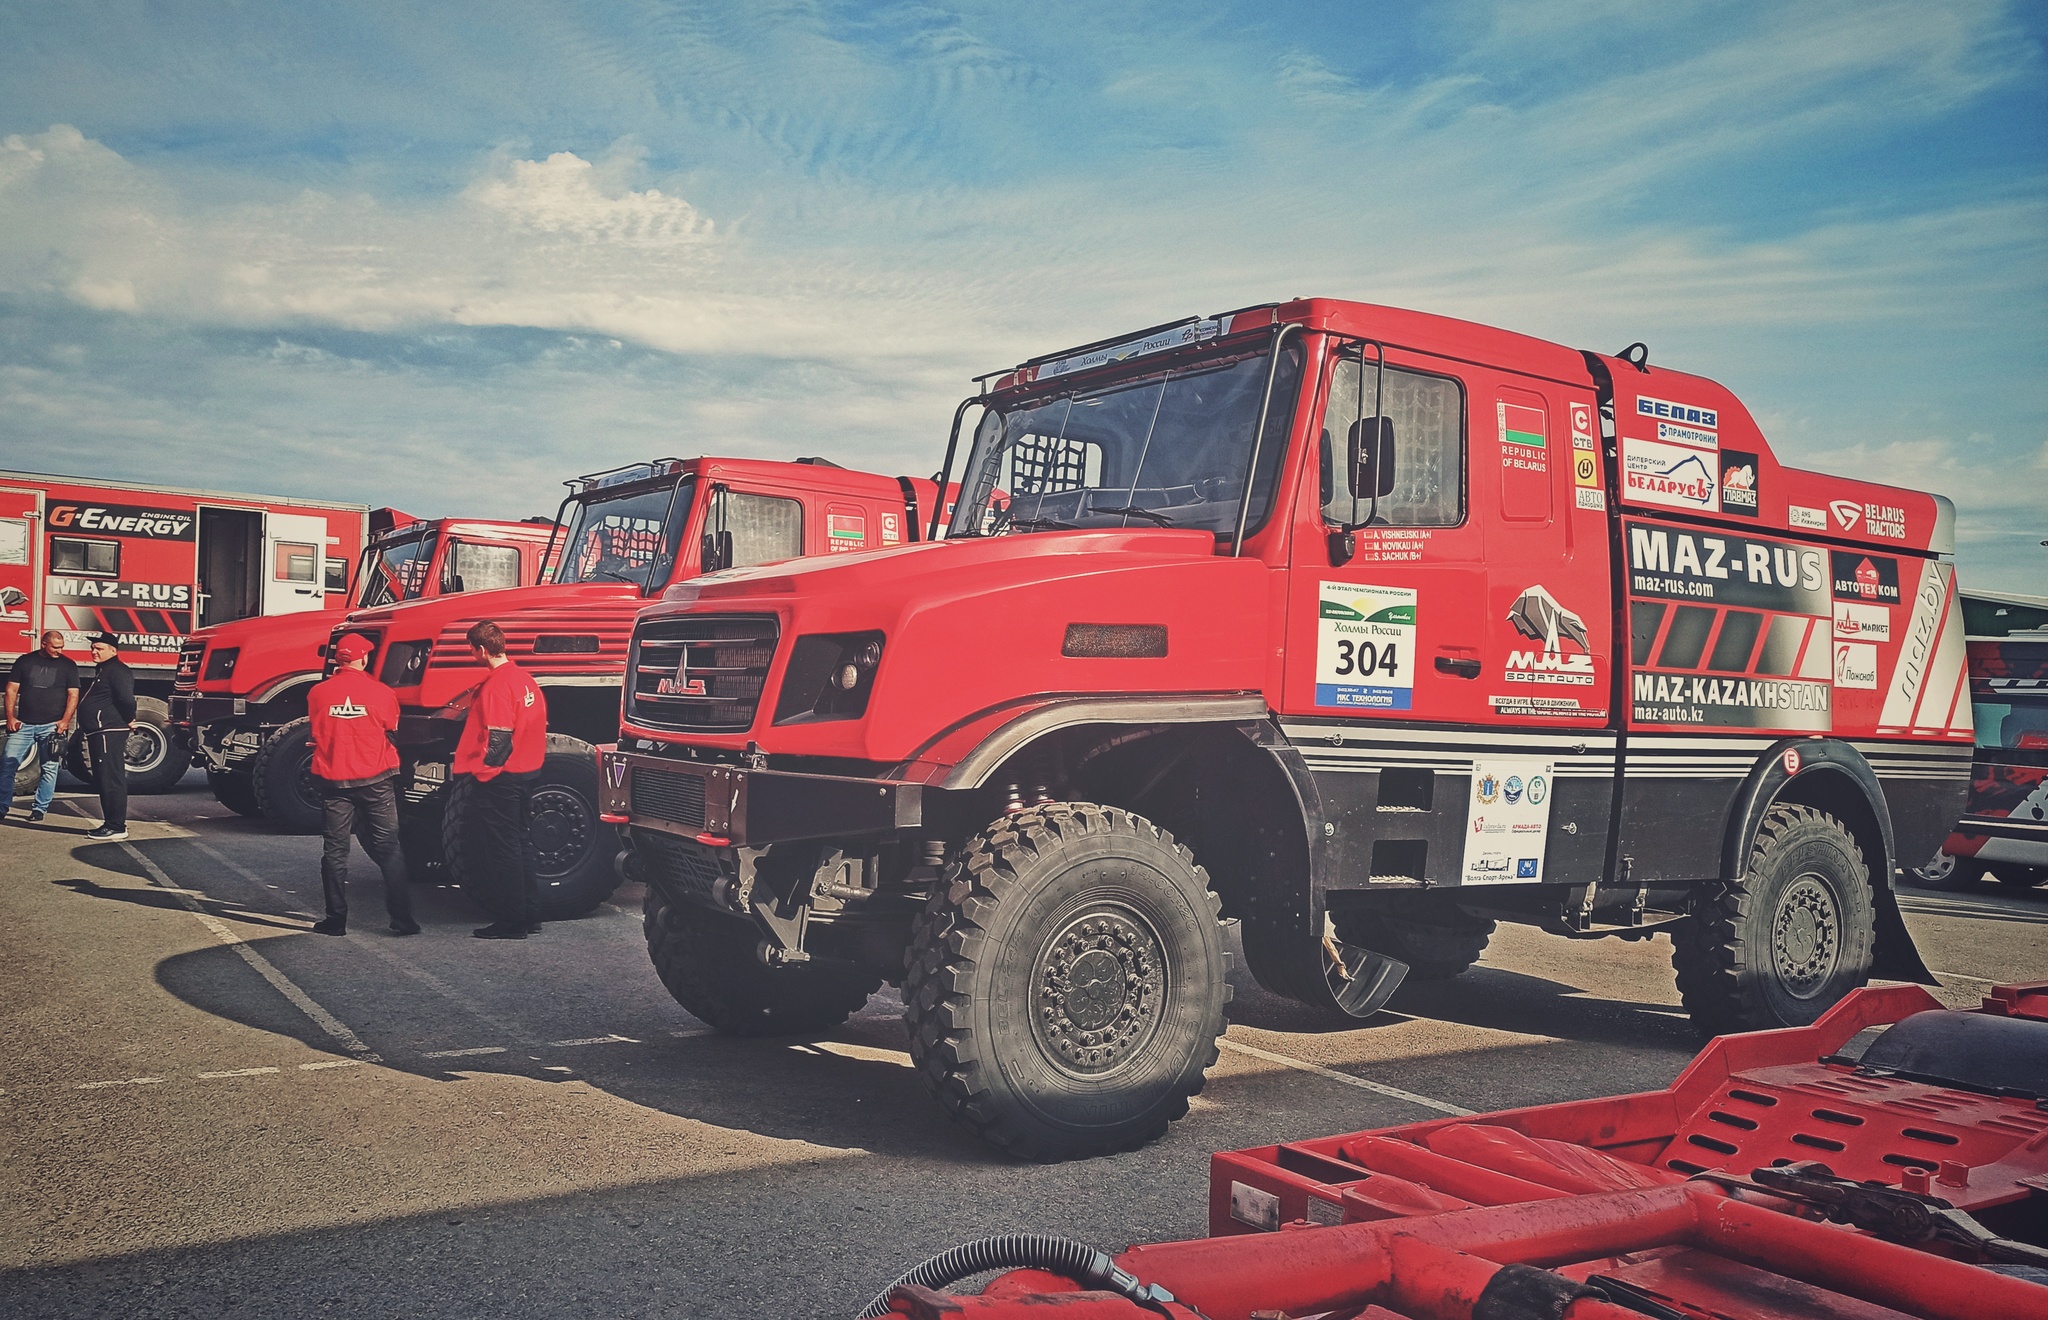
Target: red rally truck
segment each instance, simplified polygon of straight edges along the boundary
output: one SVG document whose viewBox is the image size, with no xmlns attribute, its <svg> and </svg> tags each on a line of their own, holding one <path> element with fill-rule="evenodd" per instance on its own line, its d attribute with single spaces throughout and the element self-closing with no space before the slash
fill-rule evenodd
<svg viewBox="0 0 2048 1320">
<path fill-rule="evenodd" d="M 196 765 L 204 766 L 215 798 L 242 815 L 263 815 L 290 829 L 311 833 L 321 828 L 322 802 L 311 778 L 311 747 L 305 697 L 323 673 L 323 657 L 334 619 L 326 613 L 249 618 L 199 629 L 181 647 L 170 703 L 171 724 Z M 464 519 L 420 520 L 388 508 L 371 512 L 372 540 L 363 552 L 349 601 L 354 608 L 375 608 L 426 597 L 530 585 L 538 580 L 555 526 L 545 518 L 511 521 Z"/>
<path fill-rule="evenodd" d="M 172 728 L 168 705 L 181 646 L 196 629 L 254 616 L 332 611 L 345 605 L 348 571 L 367 536 L 369 508 L 359 504 L 176 488 L 89 478 L 0 471 L 0 669 L 36 646 L 41 631 L 55 627 L 68 634 L 67 650 L 88 678 L 93 669 L 85 634 L 106 630 L 119 636 L 122 659 L 134 669 L 139 704 L 134 728 L 127 745 L 130 790 L 139 794 L 167 791 L 189 769 L 189 753 Z M 73 747 L 69 766 L 83 779 L 86 770 L 80 749 Z M 18 782 L 31 782 L 37 772 L 33 753 Z"/>
<path fill-rule="evenodd" d="M 636 611 L 668 586 L 702 572 L 804 555 L 829 557 L 917 540 L 920 520 L 932 516 L 934 482 L 844 469 L 818 458 L 786 462 L 704 457 L 657 460 L 574 479 L 556 520 L 565 531 L 549 548 L 552 578 L 532 587 L 419 600 L 354 611 L 333 632 L 360 632 L 376 644 L 369 669 L 397 691 L 401 704 L 401 823 L 409 864 L 443 864 L 452 878 L 488 907 L 494 890 L 468 860 L 476 856 L 464 784 L 447 773 L 462 721 L 438 713 L 482 678 L 464 635 L 480 619 L 496 620 L 507 636 L 509 656 L 534 676 L 548 702 L 549 752 L 533 795 L 530 832 L 547 920 L 594 909 L 619 883 L 615 831 L 599 820 L 594 745 L 614 738 Z M 704 679 L 721 691 L 753 681 L 737 673 Z"/>
<path fill-rule="evenodd" d="M 1226 1021 L 1224 918 L 1239 917 L 1249 970 L 1269 989 L 1338 1013 L 1373 1013 L 1404 976 L 1454 976 L 1478 957 L 1498 919 L 1578 938 L 1670 936 L 1683 1001 L 1708 1033 L 1808 1022 L 1870 975 L 1926 978 L 1890 892 L 1897 859 L 1926 857 L 1956 816 L 1969 782 L 1971 714 L 1946 499 L 1782 466 L 1740 401 L 1718 383 L 1650 364 L 1641 346 L 1611 357 L 1436 315 L 1316 298 L 1178 323 L 1025 363 L 960 407 L 981 406 L 947 537 L 874 555 L 725 572 L 674 587 L 637 622 L 619 744 L 600 751 L 606 817 L 623 821 L 647 884 L 646 942 L 663 983 L 690 1012 L 733 1034 L 822 1029 L 854 1011 L 883 980 L 901 983 L 913 1061 L 944 1108 L 991 1143 L 1041 1159 L 1117 1151 L 1159 1136 L 1200 1088 Z"/>
</svg>

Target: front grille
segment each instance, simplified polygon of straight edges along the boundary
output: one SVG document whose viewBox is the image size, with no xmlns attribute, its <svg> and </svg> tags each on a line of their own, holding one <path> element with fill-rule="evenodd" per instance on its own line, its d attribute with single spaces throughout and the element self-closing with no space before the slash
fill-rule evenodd
<svg viewBox="0 0 2048 1320">
<path fill-rule="evenodd" d="M 775 652 L 779 626 L 773 615 L 684 615 L 649 619 L 637 627 L 633 638 L 627 712 L 633 722 L 649 727 L 711 732 L 738 732 L 751 727 Z"/>
<path fill-rule="evenodd" d="M 196 689 L 201 662 L 207 646 L 205 640 L 186 640 L 181 647 L 174 676 L 174 691 L 190 693 Z"/>
<path fill-rule="evenodd" d="M 630 778 L 631 812 L 634 816 L 649 816 L 694 829 L 703 830 L 705 823 L 705 782 L 701 776 L 637 767 Z"/>
</svg>

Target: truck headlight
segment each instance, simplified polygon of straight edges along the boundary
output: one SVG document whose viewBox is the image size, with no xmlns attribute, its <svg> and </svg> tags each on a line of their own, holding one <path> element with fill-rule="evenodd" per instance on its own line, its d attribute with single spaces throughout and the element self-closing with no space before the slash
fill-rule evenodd
<svg viewBox="0 0 2048 1320">
<path fill-rule="evenodd" d="M 432 641 L 394 642 L 386 648 L 380 672 L 381 681 L 389 687 L 402 687 L 416 685 L 421 679 L 431 651 Z"/>
<path fill-rule="evenodd" d="M 800 635 L 793 646 L 777 703 L 773 722 L 778 725 L 853 719 L 864 715 L 883 653 L 883 635 L 879 632 Z"/>
<path fill-rule="evenodd" d="M 203 674 L 203 681 L 225 681 L 232 677 L 239 655 L 239 648 L 218 648 L 210 651 L 207 656 Z"/>
</svg>

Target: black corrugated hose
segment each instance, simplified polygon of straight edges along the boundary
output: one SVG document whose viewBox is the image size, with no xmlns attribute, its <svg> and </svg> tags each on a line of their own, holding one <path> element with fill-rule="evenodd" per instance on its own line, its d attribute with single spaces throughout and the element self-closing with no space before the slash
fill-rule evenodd
<svg viewBox="0 0 2048 1320">
<path fill-rule="evenodd" d="M 879 1320 L 888 1313 L 890 1296 L 899 1288 L 908 1285 L 936 1288 L 980 1273 L 1005 1269 L 1032 1268 L 1062 1275 L 1091 1289 L 1114 1292 L 1139 1304 L 1154 1308 L 1177 1300 L 1165 1288 L 1142 1283 L 1116 1265 L 1108 1254 L 1077 1240 L 1043 1234 L 1006 1234 L 961 1244 L 924 1262 L 892 1282 L 861 1311 L 856 1320 Z"/>
</svg>

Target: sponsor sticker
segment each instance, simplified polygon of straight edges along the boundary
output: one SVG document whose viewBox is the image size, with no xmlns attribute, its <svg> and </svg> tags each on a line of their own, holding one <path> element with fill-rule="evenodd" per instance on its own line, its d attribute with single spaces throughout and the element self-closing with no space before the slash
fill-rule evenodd
<svg viewBox="0 0 2048 1320">
<path fill-rule="evenodd" d="M 864 513 L 828 513 L 829 549 L 833 552 L 856 551 L 864 547 L 866 539 L 866 521 Z"/>
<path fill-rule="evenodd" d="M 1657 426 L 1657 439 L 1663 442 L 1680 444 L 1698 448 L 1713 449 L 1718 447 L 1718 437 L 1714 432 L 1661 421 Z"/>
<path fill-rule="evenodd" d="M 899 544 L 901 540 L 901 515 L 891 512 L 885 512 L 880 517 L 881 540 L 884 547 Z"/>
<path fill-rule="evenodd" d="M 1549 761 L 1490 759 L 1474 763 L 1461 881 L 1465 885 L 1540 882 L 1546 845 L 1554 767 Z"/>
<path fill-rule="evenodd" d="M 1585 686 L 1593 686 L 1596 681 L 1590 635 L 1583 617 L 1559 603 L 1548 589 L 1537 583 L 1522 591 L 1505 616 L 1520 636 L 1540 645 L 1510 651 L 1502 676 L 1505 681 Z"/>
<path fill-rule="evenodd" d="M 1815 616 L 1829 613 L 1827 563 L 1822 550 L 1774 538 L 1717 534 L 1631 521 L 1627 528 L 1630 595 L 1714 603 Z"/>
<path fill-rule="evenodd" d="M 1726 449 L 1721 452 L 1721 495 L 1723 512 L 1756 518 L 1759 512 L 1758 485 L 1758 459 L 1755 453 Z"/>
<path fill-rule="evenodd" d="M 1632 501 L 1654 504 L 1696 512 L 1720 511 L 1718 456 L 1710 452 L 1635 439 L 1623 440 L 1623 495 Z"/>
<path fill-rule="evenodd" d="M 1599 468 L 1597 455 L 1589 451 L 1580 450 L 1573 453 L 1573 472 L 1575 487 L 1597 487 L 1599 483 Z"/>
<path fill-rule="evenodd" d="M 1902 506 L 1838 499 L 1830 503 L 1829 509 L 1839 530 L 1852 533 L 1860 525 L 1866 535 L 1897 540 L 1906 539 L 1906 515 Z"/>
<path fill-rule="evenodd" d="M 1325 581 L 1320 584 L 1315 704 L 1322 707 L 1404 710 L 1412 708 L 1418 594 L 1412 589 Z"/>
<path fill-rule="evenodd" d="M 1795 529 L 1825 532 L 1828 528 L 1827 515 L 1823 510 L 1794 504 L 1788 507 L 1788 525 Z"/>
<path fill-rule="evenodd" d="M 1835 643 L 1834 682 L 1837 688 L 1874 690 L 1877 685 L 1877 648 L 1874 644 L 1839 642 Z"/>
<path fill-rule="evenodd" d="M 124 607 L 186 610 L 192 606 L 192 589 L 191 584 L 175 584 L 111 581 L 50 575 L 45 580 L 45 592 L 49 602 L 82 601 Z"/>
<path fill-rule="evenodd" d="M 1836 551 L 1830 554 L 1832 592 L 1835 599 L 1885 605 L 1898 603 L 1902 600 L 1898 560 L 1887 556 Z"/>
<path fill-rule="evenodd" d="M 1890 608 L 1847 602 L 1838 599 L 1834 605 L 1834 634 L 1837 639 L 1887 644 L 1892 638 L 1891 613 Z"/>
<path fill-rule="evenodd" d="M 1513 716 L 1583 718 L 1605 720 L 1607 713 L 1606 708 L 1585 708 L 1576 697 L 1537 695 L 1496 695 L 1489 697 L 1491 709 L 1499 714 Z"/>
<path fill-rule="evenodd" d="M 1797 774 L 1801 768 L 1802 760 L 1797 748 L 1787 748 L 1781 755 L 1780 760 L 1783 770 L 1788 776 Z"/>
<path fill-rule="evenodd" d="M 1579 488 L 1575 490 L 1576 505 L 1580 510 L 1604 511 L 1606 507 L 1604 491 L 1598 489 Z"/>
<path fill-rule="evenodd" d="M 1569 404 L 1569 419 L 1575 442 L 1583 436 L 1590 446 L 1593 427 L 1593 404 L 1581 401 L 1574 401 Z"/>
<path fill-rule="evenodd" d="M 195 516 L 187 511 L 125 505 L 59 504 L 49 508 L 46 520 L 48 528 L 55 533 L 79 532 L 134 538 L 186 541 L 194 540 Z"/>
<path fill-rule="evenodd" d="M 1718 416 L 1715 410 L 1640 395 L 1635 402 L 1638 416 L 1681 423 L 1714 431 L 1718 431 Z"/>
<path fill-rule="evenodd" d="M 1831 685 L 1787 679 L 1715 677 L 1702 675 L 1637 672 L 1632 677 L 1632 713 L 1636 722 L 1826 732 L 1831 729 Z"/>
<path fill-rule="evenodd" d="M 1576 450 L 1595 452 L 1597 447 L 1591 435 L 1575 433 L 1572 437 L 1572 446 Z"/>
</svg>

